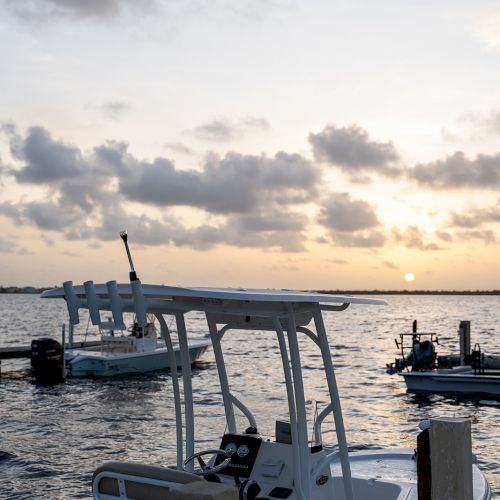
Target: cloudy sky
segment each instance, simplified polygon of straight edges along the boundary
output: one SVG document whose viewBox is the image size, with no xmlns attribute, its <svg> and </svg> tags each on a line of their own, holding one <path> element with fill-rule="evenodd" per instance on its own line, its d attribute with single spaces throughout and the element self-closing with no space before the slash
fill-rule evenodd
<svg viewBox="0 0 500 500">
<path fill-rule="evenodd" d="M 0 285 L 54 285 L 66 280 L 127 280 L 127 261 L 117 233 L 128 228 L 136 265 L 144 282 L 231 286 L 254 286 L 308 289 L 500 289 L 500 4 L 496 1 L 326 1 L 247 0 L 0 0 Z M 416 275 L 413 283 L 404 282 L 407 272 Z"/>
</svg>

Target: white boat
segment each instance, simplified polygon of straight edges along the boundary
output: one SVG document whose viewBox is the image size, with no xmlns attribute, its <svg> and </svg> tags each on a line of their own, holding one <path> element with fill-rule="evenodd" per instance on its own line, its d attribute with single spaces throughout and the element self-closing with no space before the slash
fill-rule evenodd
<svg viewBox="0 0 500 500">
<path fill-rule="evenodd" d="M 225 499 L 352 500 L 416 500 L 419 477 L 416 464 L 425 453 L 421 448 L 416 461 L 414 449 L 398 449 L 349 451 L 329 342 L 322 315 L 322 311 L 342 311 L 352 304 L 385 304 L 381 300 L 289 291 L 201 288 L 184 288 L 141 284 L 138 279 L 128 284 L 88 285 L 74 288 L 70 282 L 50 295 L 65 296 L 71 322 L 78 321 L 78 308 L 88 308 L 92 314 L 111 310 L 115 323 L 119 323 L 122 312 L 135 312 L 140 325 L 146 325 L 146 312 L 154 313 L 160 325 L 162 337 L 170 344 L 171 336 L 164 316 L 175 317 L 181 356 L 182 376 L 178 376 L 173 351 L 169 351 L 175 407 L 177 460 L 173 468 L 125 462 L 109 462 L 98 467 L 93 476 L 92 489 L 94 499 L 103 500 L 164 498 L 175 500 Z M 259 433 L 259 425 L 251 409 L 232 392 L 223 354 L 222 340 L 234 330 L 246 331 L 248 364 L 252 361 L 254 332 L 266 331 L 277 340 L 286 390 L 289 422 L 276 421 L 275 436 L 264 436 Z M 196 452 L 193 397 L 185 315 L 188 311 L 198 311 L 205 314 L 212 342 L 223 401 L 226 430 L 216 448 Z M 430 453 L 442 453 L 432 461 L 432 488 L 447 487 L 455 500 L 467 497 L 453 496 L 453 488 L 470 488 L 469 500 L 490 499 L 490 488 L 484 476 L 472 460 L 472 453 L 466 449 L 460 460 L 446 453 L 446 446 L 434 446 L 431 438 Z M 298 335 L 304 336 L 317 346 L 325 379 L 326 403 L 316 416 L 307 413 L 307 387 L 304 383 Z M 336 439 L 333 447 L 323 443 L 322 424 L 327 416 L 333 417 Z M 235 416 L 238 410 L 248 422 L 242 428 Z M 310 438 L 308 430 L 312 424 L 314 431 Z M 200 469 L 195 469 L 194 461 L 199 461 Z M 212 456 L 207 462 L 202 458 L 206 455 Z M 451 464 L 451 471 L 443 472 Z"/>
<path fill-rule="evenodd" d="M 395 373 L 404 378 L 408 391 L 414 393 L 438 393 L 471 396 L 476 397 L 485 396 L 500 397 L 500 369 L 486 368 L 488 365 L 478 343 L 472 350 L 470 339 L 470 321 L 462 321 L 458 330 L 460 348 L 459 365 L 446 367 L 439 365 L 434 345 L 439 343 L 435 333 L 427 333 L 417 332 L 415 320 L 412 333 L 406 333 L 400 334 L 400 341 L 396 340 L 396 344 L 401 351 L 401 357 L 395 360 L 391 365 L 387 365 L 389 373 Z M 411 338 L 411 345 L 405 345 L 405 338 Z M 491 361 L 497 359 L 490 356 Z M 446 361 L 448 357 L 442 356 Z"/>
<path fill-rule="evenodd" d="M 129 330 L 117 330 L 114 323 L 109 321 L 100 323 L 100 341 L 89 342 L 87 346 L 66 347 L 63 352 L 60 344 L 52 339 L 38 339 L 32 342 L 32 367 L 35 373 L 35 377 L 43 381 L 59 381 L 62 373 L 62 378 L 71 377 L 109 377 L 144 373 L 171 368 L 168 353 L 168 349 L 165 339 L 159 338 L 153 321 L 148 321 L 143 328 L 135 322 Z M 190 339 L 188 343 L 189 362 L 192 364 L 199 360 L 211 344 L 210 337 Z M 172 348 L 175 358 L 177 369 L 182 367 L 180 346 L 172 341 Z M 64 298 L 64 293 L 55 289 L 42 292 L 42 298 Z M 61 353 L 60 357 L 54 357 L 52 352 L 43 359 L 47 347 L 42 347 L 48 341 L 50 350 L 55 348 Z M 34 352 L 37 357 L 38 365 L 33 362 Z"/>
<path fill-rule="evenodd" d="M 36 379 L 42 382 L 57 382 L 64 377 L 106 377 L 150 372 L 168 368 L 172 370 L 182 366 L 180 345 L 173 342 L 170 335 L 164 336 L 168 329 L 165 323 L 161 325 L 162 338 L 158 339 L 154 316 L 148 318 L 145 311 L 141 311 L 141 317 L 136 317 L 128 335 L 124 334 L 125 328 L 123 317 L 122 299 L 129 296 L 116 286 L 116 282 L 110 282 L 103 286 L 94 287 L 93 282 L 89 281 L 74 289 L 71 282 L 64 283 L 62 289 L 48 290 L 42 293 L 42 298 L 63 298 L 67 301 L 70 312 L 70 347 L 67 349 L 63 330 L 62 346 L 52 339 L 38 339 L 32 342 L 31 355 L 32 366 Z M 89 318 L 99 329 L 102 340 L 87 347 L 72 348 L 73 326 L 79 323 L 78 308 L 84 299 L 89 311 Z M 189 365 L 198 360 L 211 344 L 210 338 L 190 339 L 186 346 Z M 124 243 L 131 270 L 130 275 L 132 295 L 135 301 L 143 300 L 134 291 L 135 284 L 141 286 L 134 267 L 127 240 L 128 236 L 126 231 L 121 231 L 120 236 Z M 113 317 L 105 321 L 101 320 L 100 310 L 104 296 L 108 298 Z"/>
<path fill-rule="evenodd" d="M 139 336 L 133 335 L 101 335 L 101 341 L 98 345 L 84 348 L 66 349 L 64 354 L 66 371 L 66 377 L 108 377 L 120 375 L 143 373 L 170 368 L 167 354 L 168 350 L 163 339 L 157 339 L 156 327 L 151 323 L 144 328 L 144 335 Z M 212 343 L 209 338 L 191 339 L 188 344 L 189 358 L 191 364 L 197 361 Z M 173 346 L 177 367 L 181 367 L 180 348 L 175 343 Z"/>
<path fill-rule="evenodd" d="M 438 369 L 422 371 L 401 372 L 398 375 L 404 378 L 408 391 L 416 393 L 436 393 L 457 394 L 473 396 L 489 396 L 500 397 L 500 370 L 476 370 L 472 366 L 464 365 L 446 369 Z"/>
</svg>

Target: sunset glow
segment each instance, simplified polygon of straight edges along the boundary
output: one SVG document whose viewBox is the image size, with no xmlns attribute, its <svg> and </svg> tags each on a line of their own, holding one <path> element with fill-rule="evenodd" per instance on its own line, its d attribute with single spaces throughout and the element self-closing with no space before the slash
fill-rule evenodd
<svg viewBox="0 0 500 500">
<path fill-rule="evenodd" d="M 304 289 L 399 289 L 405 284 L 401 277 L 411 265 L 421 289 L 496 289 L 500 280 L 500 85 L 500 35 L 491 30 L 489 10 L 477 3 L 431 2 L 355 2 L 348 7 L 334 2 L 271 2 L 206 4 L 177 3 L 169 9 L 160 2 L 103 2 L 6 2 L 0 31 L 2 70 L 0 89 L 0 206 L 2 275 L 0 285 L 54 285 L 66 280 L 127 280 L 127 262 L 117 233 L 127 227 L 134 258 L 144 280 L 173 284 L 280 287 Z"/>
</svg>

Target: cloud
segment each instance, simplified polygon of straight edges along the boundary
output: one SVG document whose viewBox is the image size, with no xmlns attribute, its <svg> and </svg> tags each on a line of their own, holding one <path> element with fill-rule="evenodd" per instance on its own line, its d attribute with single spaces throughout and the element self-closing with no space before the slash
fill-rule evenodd
<svg viewBox="0 0 500 500">
<path fill-rule="evenodd" d="M 319 169 L 303 157 L 280 152 L 272 158 L 264 156 L 243 155 L 236 153 L 228 153 L 223 159 L 214 154 L 208 156 L 201 170 L 179 170 L 168 159 L 158 158 L 151 163 L 129 161 L 128 172 L 120 176 L 120 190 L 130 200 L 161 206 L 183 205 L 201 208 L 213 213 L 229 213 L 248 212 L 264 204 L 285 204 L 302 203 L 312 200 L 317 192 L 317 185 L 320 175 Z"/>
<path fill-rule="evenodd" d="M 322 207 L 319 220 L 321 224 L 335 231 L 352 232 L 371 228 L 380 225 L 373 208 L 367 202 L 360 200 L 351 200 L 349 193 L 333 193 Z"/>
<path fill-rule="evenodd" d="M 25 164 L 18 170 L 11 170 L 17 181 L 23 183 L 45 183 L 67 178 L 79 177 L 83 174 L 84 166 L 79 149 L 59 141 L 54 141 L 48 132 L 41 127 L 32 127 L 27 131 L 27 136 L 23 139 L 16 134 L 12 134 L 10 143 L 12 156 Z"/>
<path fill-rule="evenodd" d="M 496 243 L 497 239 L 495 233 L 491 230 L 464 230 L 456 233 L 458 239 L 463 240 L 481 240 L 483 243 L 488 244 Z"/>
<path fill-rule="evenodd" d="M 372 229 L 380 225 L 380 223 L 373 208 L 367 202 L 360 200 L 351 200 L 349 193 L 332 193 L 326 201 L 322 205 L 318 219 L 319 223 L 329 229 L 329 233 L 332 240 L 335 244 L 345 247 L 362 247 L 367 248 L 383 246 L 386 240 L 383 231 Z"/>
<path fill-rule="evenodd" d="M 30 253 L 26 248 L 20 246 L 16 238 L 8 235 L 7 236 L 3 235 L 0 239 L 0 253 L 12 253 L 20 255 L 26 255 Z"/>
<path fill-rule="evenodd" d="M 0 213 L 22 224 L 31 224 L 42 230 L 62 233 L 68 240 L 114 240 L 119 231 L 126 226 L 142 243 L 151 245 L 170 244 L 205 249 L 221 244 L 293 251 L 303 250 L 308 219 L 293 209 L 295 205 L 315 200 L 319 186 L 320 173 L 318 168 L 299 155 L 280 152 L 273 157 L 244 155 L 229 153 L 223 158 L 209 154 L 199 170 L 179 170 L 169 159 L 159 157 L 151 162 L 139 160 L 129 153 L 127 144 L 111 140 L 85 153 L 75 146 L 54 139 L 48 131 L 40 127 L 31 127 L 24 136 L 11 128 L 9 140 L 15 163 L 8 172 L 17 182 L 45 186 L 47 193 L 46 199 L 0 203 Z M 172 206 L 188 206 L 200 209 L 205 213 L 197 225 L 189 226 L 168 211 Z M 127 206 L 128 201 L 157 206 L 160 214 L 154 219 L 135 207 L 133 214 Z M 211 214 L 218 214 L 217 223 L 203 222 Z"/>
<path fill-rule="evenodd" d="M 457 119 L 458 124 L 472 129 L 473 131 L 471 139 L 475 140 L 484 138 L 485 133 L 493 134 L 497 135 L 500 131 L 500 111 L 496 110 L 491 110 L 487 112 L 480 112 L 470 111 L 462 113 Z"/>
<path fill-rule="evenodd" d="M 421 186 L 437 190 L 474 188 L 497 189 L 500 185 L 500 153 L 492 155 L 479 154 L 475 159 L 468 159 L 463 152 L 457 152 L 443 160 L 424 164 L 419 164 L 409 171 L 409 176 Z"/>
<path fill-rule="evenodd" d="M 450 233 L 443 231 L 436 231 L 435 234 L 435 236 L 439 239 L 444 242 L 451 242 L 453 241 L 453 237 Z"/>
<path fill-rule="evenodd" d="M 79 20 L 92 19 L 102 21 L 107 21 L 118 17 L 130 11 L 138 11 L 142 14 L 154 10 L 155 0 L 33 0 L 4 0 L 5 6 L 18 17 L 23 20 L 28 22 L 49 21 L 56 19 L 64 19 Z"/>
<path fill-rule="evenodd" d="M 464 213 L 460 213 L 452 212 L 450 215 L 450 226 L 465 228 L 476 228 L 487 223 L 496 223 L 500 222 L 500 198 L 496 205 L 482 208 L 470 209 Z"/>
<path fill-rule="evenodd" d="M 442 250 L 442 247 L 435 243 L 431 242 L 424 242 L 427 236 L 417 226 L 410 226 L 403 231 L 401 231 L 396 228 L 392 229 L 392 237 L 395 242 L 403 244 L 406 247 L 412 249 L 418 249 L 424 251 Z"/>
<path fill-rule="evenodd" d="M 387 240 L 386 236 L 383 231 L 375 230 L 370 231 L 364 231 L 353 233 L 347 233 L 338 231 L 332 232 L 332 240 L 338 245 L 344 247 L 373 248 L 376 248 L 384 246 Z"/>
<path fill-rule="evenodd" d="M 194 136 L 205 141 L 227 142 L 242 138 L 247 133 L 253 131 L 265 131 L 270 128 L 269 123 L 262 118 L 248 116 L 236 122 L 231 122 L 226 118 L 220 118 L 201 125 L 190 131 Z"/>
<path fill-rule="evenodd" d="M 132 110 L 132 105 L 128 101 L 122 100 L 117 100 L 113 101 L 106 102 L 97 108 L 107 117 L 112 120 L 119 120 L 123 115 Z"/>
<path fill-rule="evenodd" d="M 328 125 L 319 134 L 309 133 L 309 141 L 313 149 L 313 153 L 316 161 L 326 163 L 339 168 L 353 176 L 356 176 L 363 172 L 371 172 L 391 177 L 395 177 L 401 174 L 401 169 L 396 166 L 400 156 L 391 142 L 383 143 L 371 141 L 366 131 L 355 125 L 348 127 L 337 127 L 333 125 Z"/>
<path fill-rule="evenodd" d="M 36 225 L 39 229 L 56 230 L 62 230 L 80 222 L 86 215 L 77 207 L 62 206 L 60 203 L 48 202 L 32 202 L 23 204 L 21 212 L 23 217 Z"/>
<path fill-rule="evenodd" d="M 176 153 L 182 154 L 187 156 L 191 156 L 195 154 L 195 152 L 190 148 L 184 144 L 179 142 L 177 143 L 167 143 L 163 146 L 168 149 Z"/>
<path fill-rule="evenodd" d="M 401 269 L 390 261 L 383 261 L 382 263 L 384 267 L 388 268 L 389 269 L 396 270 Z"/>
<path fill-rule="evenodd" d="M 7 202 L 0 203 L 0 214 L 12 219 L 13 220 L 18 223 L 21 221 L 21 215 L 18 206 L 14 204 L 11 202 L 7 201 Z"/>
</svg>

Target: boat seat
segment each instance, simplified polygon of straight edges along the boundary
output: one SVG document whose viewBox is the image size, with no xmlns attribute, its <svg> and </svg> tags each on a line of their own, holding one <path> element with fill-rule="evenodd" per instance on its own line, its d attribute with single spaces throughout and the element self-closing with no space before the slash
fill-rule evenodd
<svg viewBox="0 0 500 500">
<path fill-rule="evenodd" d="M 235 486 L 222 483 L 205 482 L 201 484 L 198 482 L 192 482 L 184 485 L 177 489 L 171 491 L 171 500 L 239 500 L 239 491 Z"/>
<path fill-rule="evenodd" d="M 188 483 L 202 483 L 204 488 L 208 483 L 197 475 L 174 469 L 131 462 L 110 461 L 103 464 L 95 470 L 92 481 L 94 498 L 98 499 L 125 498 L 137 500 L 172 500 L 172 489 Z M 126 496 L 120 496 L 120 492 L 126 492 Z"/>
</svg>

